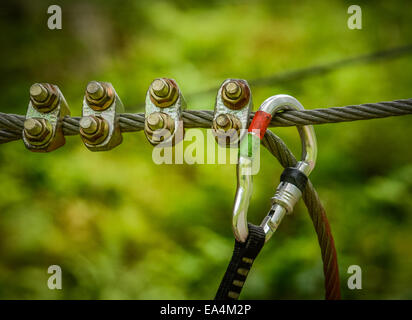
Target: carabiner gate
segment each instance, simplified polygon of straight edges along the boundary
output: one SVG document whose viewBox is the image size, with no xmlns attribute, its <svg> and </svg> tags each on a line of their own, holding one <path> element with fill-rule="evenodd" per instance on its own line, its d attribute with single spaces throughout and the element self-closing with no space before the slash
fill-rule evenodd
<svg viewBox="0 0 412 320">
<path fill-rule="evenodd" d="M 293 97 L 288 95 L 275 95 L 264 101 L 255 115 L 249 127 L 247 136 L 241 142 L 239 152 L 239 157 L 237 169 L 237 190 L 234 203 L 232 223 L 234 234 L 237 240 L 241 242 L 245 242 L 248 236 L 248 232 L 247 213 L 253 185 L 252 172 L 253 162 L 256 152 L 272 118 L 277 112 L 285 110 L 305 110 L 300 102 Z M 275 231 L 286 213 L 291 213 L 295 205 L 301 197 L 308 177 L 314 168 L 316 162 L 317 152 L 317 147 L 316 138 L 313 126 L 307 125 L 308 126 L 297 127 L 302 141 L 302 160 L 297 162 L 296 166 L 292 168 L 286 168 L 282 174 L 280 183 L 272 200 L 272 206 L 268 214 L 262 222 L 261 226 L 264 230 L 267 242 Z"/>
</svg>

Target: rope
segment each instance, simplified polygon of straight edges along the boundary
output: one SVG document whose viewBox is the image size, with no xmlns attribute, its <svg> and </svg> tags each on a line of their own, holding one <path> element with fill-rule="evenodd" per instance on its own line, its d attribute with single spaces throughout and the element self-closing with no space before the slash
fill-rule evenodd
<svg viewBox="0 0 412 320">
<path fill-rule="evenodd" d="M 308 180 L 303 195 L 303 199 L 313 223 L 318 238 L 318 242 L 320 246 L 325 280 L 325 298 L 329 300 L 335 300 L 340 299 L 340 284 L 336 250 L 331 230 L 326 214 L 318 195 L 310 180 Z M 281 139 L 272 132 L 268 130 L 265 135 L 262 141 L 263 145 L 276 157 L 284 168 L 296 166 L 297 160 Z"/>
<path fill-rule="evenodd" d="M 308 125 L 313 125 L 354 121 L 405 115 L 412 114 L 412 99 L 405 99 L 383 102 L 362 104 L 339 107 L 321 108 L 309 110 L 295 111 L 285 111 L 276 115 L 270 123 L 270 127 L 282 127 Z M 20 139 L 24 121 L 26 116 L 12 114 L 0 113 L 0 144 Z M 183 112 L 183 120 L 186 128 L 211 128 L 213 117 L 213 111 L 209 110 L 189 110 Z M 120 115 L 120 127 L 122 132 L 133 132 L 143 130 L 144 126 L 144 113 L 125 113 Z M 79 123 L 80 117 L 65 117 L 63 123 L 63 131 L 65 135 L 74 135 L 79 134 Z M 253 111 L 250 115 L 251 120 L 254 115 Z"/>
</svg>

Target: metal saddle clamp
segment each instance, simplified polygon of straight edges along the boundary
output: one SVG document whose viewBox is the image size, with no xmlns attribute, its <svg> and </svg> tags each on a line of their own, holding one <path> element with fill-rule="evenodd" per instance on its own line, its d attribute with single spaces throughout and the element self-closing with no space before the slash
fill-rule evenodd
<svg viewBox="0 0 412 320">
<path fill-rule="evenodd" d="M 106 151 L 114 148 L 122 142 L 122 137 L 119 125 L 119 114 L 124 111 L 123 105 L 113 86 L 110 83 L 104 82 L 91 81 L 87 86 L 83 102 L 82 117 L 79 122 L 80 128 L 80 135 L 86 147 L 92 151 Z"/>
<path fill-rule="evenodd" d="M 304 109 L 300 102 L 293 97 L 288 95 L 275 95 L 264 101 L 255 115 L 249 127 L 247 136 L 241 141 L 237 171 L 237 189 L 233 209 L 232 226 L 236 239 L 241 242 L 245 242 L 248 236 L 248 229 L 247 214 L 250 200 L 252 193 L 253 181 L 251 171 L 253 165 L 253 161 L 262 139 L 272 118 L 277 112 L 285 110 L 302 110 Z M 302 160 L 297 162 L 296 166 L 292 168 L 286 168 L 282 174 L 280 183 L 272 200 L 272 206 L 268 214 L 261 223 L 261 227 L 265 230 L 266 243 L 276 230 L 286 213 L 290 214 L 301 196 L 306 184 L 307 178 L 314 168 L 317 155 L 317 147 L 316 138 L 313 126 L 307 125 L 308 126 L 297 127 L 302 141 Z"/>
<path fill-rule="evenodd" d="M 66 115 L 70 115 L 70 111 L 66 101 L 58 86 L 46 83 L 34 83 L 30 89 L 30 98 L 22 135 L 24 144 L 28 150 L 35 152 L 50 152 L 64 145 L 65 139 L 62 128 L 62 123 L 63 119 Z"/>
<path fill-rule="evenodd" d="M 249 86 L 246 80 L 236 79 L 228 79 L 223 82 L 218 91 L 215 104 L 212 126 L 214 136 L 218 144 L 224 147 L 238 147 L 239 143 L 245 134 L 249 123 L 249 116 L 253 107 L 251 91 Z"/>
<path fill-rule="evenodd" d="M 146 94 L 145 107 L 145 123 L 144 130 L 146 137 L 151 144 L 155 146 L 161 144 L 161 146 L 172 146 L 184 139 L 184 127 L 182 117 L 182 110 L 186 108 L 186 103 L 182 94 L 177 84 L 173 79 L 163 78 L 158 78 L 152 82 Z"/>
</svg>

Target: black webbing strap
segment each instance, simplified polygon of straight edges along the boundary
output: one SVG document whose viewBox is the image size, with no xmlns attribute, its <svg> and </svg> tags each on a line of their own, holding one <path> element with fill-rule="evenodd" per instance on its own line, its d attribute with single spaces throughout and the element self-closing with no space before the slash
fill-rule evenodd
<svg viewBox="0 0 412 320">
<path fill-rule="evenodd" d="M 251 224 L 248 224 L 249 234 L 246 242 L 240 242 L 235 239 L 235 245 L 232 257 L 218 290 L 214 300 L 237 300 L 243 287 L 245 281 L 253 263 L 265 243 L 265 234 L 262 227 Z"/>
</svg>

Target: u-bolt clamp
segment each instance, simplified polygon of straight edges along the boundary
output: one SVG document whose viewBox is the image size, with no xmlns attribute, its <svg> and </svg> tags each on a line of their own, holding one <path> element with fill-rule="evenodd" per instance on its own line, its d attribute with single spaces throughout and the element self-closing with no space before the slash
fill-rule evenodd
<svg viewBox="0 0 412 320">
<path fill-rule="evenodd" d="M 218 144 L 224 147 L 238 147 L 239 143 L 243 137 L 249 124 L 249 116 L 253 105 L 251 91 L 246 80 L 236 79 L 227 79 L 222 84 L 218 91 L 215 104 L 212 127 L 215 138 Z"/>
<path fill-rule="evenodd" d="M 22 135 L 25 147 L 34 152 L 50 152 L 64 145 L 65 141 L 62 125 L 63 120 L 66 115 L 70 115 L 70 111 L 66 101 L 58 86 L 46 83 L 34 83 L 30 89 L 30 100 L 24 124 L 24 129 Z"/>
<path fill-rule="evenodd" d="M 113 86 L 110 83 L 104 82 L 91 81 L 87 86 L 83 102 L 82 117 L 79 122 L 80 128 L 80 135 L 86 147 L 92 151 L 107 151 L 112 149 L 122 142 L 122 137 L 119 124 L 119 114 L 124 111 L 123 105 Z"/>
<path fill-rule="evenodd" d="M 253 161 L 263 137 L 272 118 L 277 112 L 285 110 L 303 110 L 304 108 L 298 100 L 291 96 L 287 95 L 277 95 L 271 97 L 264 101 L 256 113 L 248 130 L 248 134 L 241 142 L 239 152 L 239 157 L 237 169 L 237 190 L 234 203 L 232 225 L 236 239 L 241 242 L 245 242 L 248 236 L 248 232 L 247 213 L 253 185 L 252 173 Z M 276 230 L 286 213 L 291 214 L 294 207 L 302 195 L 304 189 L 309 175 L 314 168 L 317 155 L 317 147 L 316 138 L 313 126 L 310 125 L 306 126 L 297 127 L 302 141 L 302 160 L 297 162 L 296 166 L 287 168 L 282 173 L 280 182 L 272 199 L 272 206 L 269 212 L 260 225 L 264 229 L 265 235 L 265 241 L 267 242 Z"/>
<path fill-rule="evenodd" d="M 182 111 L 186 106 L 185 100 L 177 84 L 173 79 L 165 78 L 158 78 L 152 82 L 147 92 L 145 103 L 145 123 L 144 130 L 146 137 L 150 143 L 154 146 L 161 144 L 163 146 L 172 146 L 183 140 L 184 134 L 184 127 L 182 117 Z"/>
</svg>

